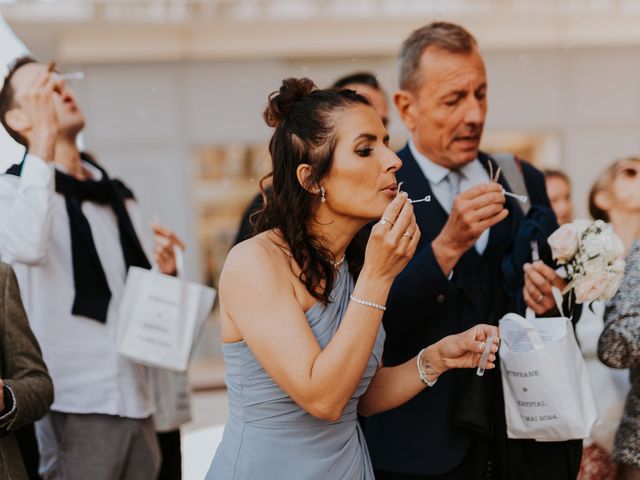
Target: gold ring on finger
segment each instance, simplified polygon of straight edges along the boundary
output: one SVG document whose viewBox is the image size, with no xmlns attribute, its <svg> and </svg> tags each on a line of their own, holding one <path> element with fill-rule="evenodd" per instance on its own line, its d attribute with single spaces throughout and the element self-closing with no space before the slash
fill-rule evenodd
<svg viewBox="0 0 640 480">
<path fill-rule="evenodd" d="M 410 238 L 411 240 L 414 235 L 414 233 L 412 232 L 406 231 L 401 235 L 404 237 Z"/>
<path fill-rule="evenodd" d="M 544 294 L 540 294 L 540 295 L 536 301 L 538 303 L 542 302 L 542 301 L 544 298 L 545 297 Z"/>
<path fill-rule="evenodd" d="M 392 221 L 388 218 L 383 216 L 380 221 L 380 224 L 383 225 L 390 224 L 392 228 L 394 226 L 394 222 Z"/>
</svg>

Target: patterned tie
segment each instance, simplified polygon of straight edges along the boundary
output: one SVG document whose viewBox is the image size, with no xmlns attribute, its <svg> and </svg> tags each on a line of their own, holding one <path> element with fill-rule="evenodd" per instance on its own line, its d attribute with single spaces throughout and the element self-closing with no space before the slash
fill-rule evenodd
<svg viewBox="0 0 640 480">
<path fill-rule="evenodd" d="M 448 183 L 449 189 L 449 194 L 448 207 L 447 212 L 451 213 L 452 206 L 455 198 L 460 192 L 460 185 L 463 177 L 462 173 L 456 170 L 451 170 L 448 174 L 446 178 Z"/>
</svg>

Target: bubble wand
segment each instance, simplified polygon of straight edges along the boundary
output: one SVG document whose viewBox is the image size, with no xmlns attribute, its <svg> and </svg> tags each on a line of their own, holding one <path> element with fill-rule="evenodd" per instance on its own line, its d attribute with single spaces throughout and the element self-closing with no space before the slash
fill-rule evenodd
<svg viewBox="0 0 640 480">
<path fill-rule="evenodd" d="M 426 202 L 431 202 L 431 195 L 426 195 L 425 197 L 418 199 L 409 199 L 410 203 L 415 204 L 413 203 Z M 401 188 L 403 181 L 398 184 L 397 190 L 397 194 L 401 193 Z"/>
</svg>

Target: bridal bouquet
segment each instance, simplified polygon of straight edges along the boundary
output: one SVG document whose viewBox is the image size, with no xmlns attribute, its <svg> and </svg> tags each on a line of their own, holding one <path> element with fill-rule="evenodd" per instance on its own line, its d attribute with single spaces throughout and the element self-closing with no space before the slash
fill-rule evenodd
<svg viewBox="0 0 640 480">
<path fill-rule="evenodd" d="M 625 263 L 623 259 L 624 251 L 624 246 L 622 242 L 609 225 L 601 220 L 597 220 L 593 222 L 586 220 L 577 220 L 569 224 L 563 225 L 548 238 L 554 260 L 565 269 L 569 282 L 563 293 L 569 292 L 573 288 L 577 303 L 590 302 L 596 300 L 605 301 L 613 297 L 619 288 L 624 273 Z"/>
</svg>

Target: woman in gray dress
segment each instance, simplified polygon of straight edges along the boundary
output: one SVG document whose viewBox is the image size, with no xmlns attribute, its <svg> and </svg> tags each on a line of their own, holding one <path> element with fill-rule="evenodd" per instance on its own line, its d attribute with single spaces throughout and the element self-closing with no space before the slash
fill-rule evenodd
<svg viewBox="0 0 640 480">
<path fill-rule="evenodd" d="M 318 90 L 309 79 L 287 79 L 271 97 L 264 118 L 275 130 L 270 143 L 273 191 L 257 222 L 258 235 L 234 247 L 227 258 L 220 280 L 222 335 L 229 400 L 229 420 L 206 479 L 213 480 L 374 479 L 365 442 L 357 420 L 357 412 L 367 415 L 396 407 L 430 386 L 449 368 L 477 367 L 487 337 L 494 336 L 488 368 L 492 368 L 497 348 L 497 327 L 481 325 L 428 346 L 414 359 L 391 369 L 380 366 L 384 334 L 381 322 L 387 295 L 394 279 L 412 257 L 420 237 L 409 198 L 399 191 L 394 175 L 402 163 L 388 147 L 388 136 L 381 120 L 367 99 L 352 91 Z M 369 233 L 362 230 L 373 220 L 378 220 Z"/>
<path fill-rule="evenodd" d="M 598 344 L 598 355 L 602 362 L 613 368 L 628 369 L 631 386 L 625 405 L 622 419 L 615 438 L 613 460 L 619 463 L 618 480 L 640 480 L 640 241 L 640 158 L 628 158 L 615 162 L 603 173 L 591 192 L 590 199 L 590 209 L 594 218 L 610 222 L 623 241 L 627 250 L 625 274 L 619 290 L 613 299 L 605 307 L 605 325 Z"/>
</svg>

